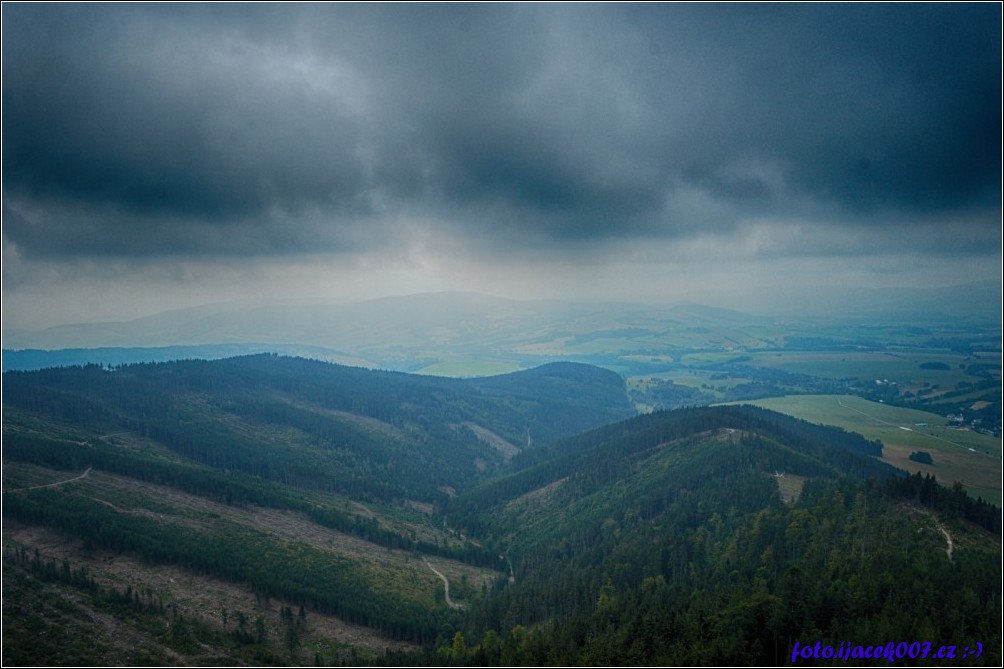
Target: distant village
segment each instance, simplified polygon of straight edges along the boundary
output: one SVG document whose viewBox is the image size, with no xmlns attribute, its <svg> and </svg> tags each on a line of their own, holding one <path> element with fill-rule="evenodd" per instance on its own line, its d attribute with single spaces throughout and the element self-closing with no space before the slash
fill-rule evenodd
<svg viewBox="0 0 1004 669">
<path fill-rule="evenodd" d="M 953 429 L 970 430 L 980 433 L 994 436 L 998 438 L 1002 436 L 1002 430 L 1000 425 L 990 426 L 984 426 L 981 418 L 969 418 L 961 412 L 955 414 L 948 414 L 946 417 L 948 421 L 948 427 Z"/>
</svg>

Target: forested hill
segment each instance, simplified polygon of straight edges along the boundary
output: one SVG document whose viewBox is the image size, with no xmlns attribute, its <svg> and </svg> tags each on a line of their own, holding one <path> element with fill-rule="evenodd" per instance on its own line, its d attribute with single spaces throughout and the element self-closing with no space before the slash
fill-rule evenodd
<svg viewBox="0 0 1004 669">
<path fill-rule="evenodd" d="M 211 361 L 63 368 L 3 374 L 4 665 L 309 665 L 382 663 L 452 665 L 790 665 L 793 644 L 882 644 L 903 641 L 985 649 L 966 665 L 1001 664 L 1000 511 L 927 477 L 905 476 L 880 461 L 881 443 L 750 406 L 701 407 L 634 416 L 620 376 L 588 365 L 561 363 L 497 377 L 461 380 L 368 370 L 270 354 Z"/>
<path fill-rule="evenodd" d="M 211 361 L 198 360 L 129 365 L 108 369 L 95 365 L 3 374 L 5 410 L 5 425 L 22 418 L 67 426 L 96 436 L 125 432 L 147 435 L 182 456 L 211 467 L 235 471 L 305 487 L 387 498 L 400 497 L 430 501 L 443 498 L 444 490 L 462 489 L 532 442 L 538 445 L 633 415 L 622 378 L 610 372 L 583 364 L 559 363 L 500 377 L 464 380 L 363 369 L 303 359 L 266 354 Z M 17 446 L 33 430 L 25 429 L 5 433 L 5 457 L 30 457 L 31 448 Z"/>
<path fill-rule="evenodd" d="M 123 665 L 372 664 L 388 649 L 430 646 L 441 631 L 455 628 L 463 610 L 500 574 L 505 563 L 478 542 L 447 527 L 435 511 L 453 496 L 505 469 L 511 458 L 532 443 L 533 447 L 634 414 L 619 375 L 585 365 L 555 364 L 495 379 L 462 380 L 377 371 L 268 354 L 219 360 L 57 368 L 3 374 L 3 511 L 4 665 Z"/>
<path fill-rule="evenodd" d="M 474 664 L 789 665 L 794 642 L 883 644 L 892 639 L 922 639 L 934 644 L 985 645 L 980 664 L 1000 662 L 1001 622 L 1000 515 L 997 509 L 920 476 L 907 477 L 876 459 L 882 445 L 840 430 L 818 426 L 753 407 L 722 406 L 653 413 L 608 426 L 514 458 L 514 473 L 487 483 L 450 502 L 448 521 L 479 537 L 508 560 L 511 580 L 469 613 L 463 633 L 465 660 Z M 438 660 L 455 656 L 456 644 L 439 650 Z"/>
<path fill-rule="evenodd" d="M 712 468 L 702 473 L 710 482 L 733 474 L 736 457 L 759 478 L 786 472 L 788 481 L 835 480 L 846 476 L 858 482 L 869 477 L 883 479 L 900 473 L 880 460 L 882 444 L 837 428 L 814 424 L 753 406 L 717 406 L 655 412 L 605 426 L 517 455 L 510 464 L 510 473 L 488 481 L 450 503 L 447 512 L 455 523 L 483 537 L 499 536 L 501 522 L 517 500 L 539 494 L 541 490 L 576 487 L 577 495 L 603 495 L 607 485 L 618 486 L 668 456 L 695 468 L 698 462 Z M 654 484 L 632 496 L 630 502 L 643 509 L 649 497 L 665 500 L 676 487 L 665 480 L 666 488 Z M 768 489 L 777 488 L 772 479 Z"/>
</svg>

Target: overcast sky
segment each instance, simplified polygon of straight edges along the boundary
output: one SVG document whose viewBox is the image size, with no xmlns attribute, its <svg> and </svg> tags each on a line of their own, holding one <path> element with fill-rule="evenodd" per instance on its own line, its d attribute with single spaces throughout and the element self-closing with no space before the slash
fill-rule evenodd
<svg viewBox="0 0 1004 669">
<path fill-rule="evenodd" d="M 252 297 L 336 300 L 459 288 L 512 297 L 563 296 L 702 301 L 732 307 L 765 305 L 819 285 L 946 285 L 1001 278 L 1001 4 L 455 5 L 3 4 L 3 317 L 5 330 L 72 322 L 127 319 L 171 308 Z"/>
</svg>

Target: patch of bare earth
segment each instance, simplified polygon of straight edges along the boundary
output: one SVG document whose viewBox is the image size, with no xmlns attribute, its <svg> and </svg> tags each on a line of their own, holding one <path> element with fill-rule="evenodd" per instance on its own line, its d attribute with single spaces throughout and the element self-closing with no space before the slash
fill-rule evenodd
<svg viewBox="0 0 1004 669">
<path fill-rule="evenodd" d="M 280 616 L 281 609 L 286 605 L 297 611 L 299 606 L 290 601 L 259 596 L 243 585 L 195 574 L 173 566 L 151 565 L 129 556 L 101 550 L 86 549 L 81 542 L 42 527 L 11 523 L 4 523 L 5 550 L 15 542 L 33 551 L 37 547 L 43 560 L 54 559 L 59 563 L 66 558 L 74 568 L 86 567 L 91 577 L 103 587 L 113 587 L 121 591 L 130 586 L 143 597 L 148 590 L 166 606 L 173 604 L 182 615 L 196 617 L 205 623 L 226 631 L 235 630 L 240 613 L 252 625 L 258 616 L 262 616 L 270 639 L 280 639 L 284 628 Z M 349 645 L 381 653 L 387 650 L 416 650 L 417 645 L 384 637 L 369 628 L 344 622 L 336 617 L 306 608 L 307 624 L 302 646 L 320 643 Z M 117 624 L 105 614 L 94 614 L 99 621 L 104 620 L 106 628 L 117 629 Z"/>
<path fill-rule="evenodd" d="M 250 506 L 234 507 L 166 487 L 92 470 L 88 476 L 64 485 L 73 487 L 73 492 L 106 505 L 121 513 L 150 517 L 158 521 L 210 532 L 228 527 L 247 527 L 284 541 L 299 542 L 355 560 L 364 567 L 370 587 L 404 595 L 432 606 L 440 579 L 409 551 L 386 548 L 357 537 L 315 524 L 303 513 Z M 4 523 L 4 537 L 57 560 L 67 559 L 76 568 L 85 565 L 99 583 L 123 590 L 128 586 L 142 593 L 150 588 L 166 605 L 174 602 L 185 616 L 191 614 L 228 630 L 234 629 L 240 611 L 250 622 L 263 615 L 269 634 L 281 634 L 279 612 L 283 606 L 295 606 L 290 602 L 261 600 L 246 586 L 191 573 L 176 567 L 146 564 L 125 555 L 84 549 L 82 543 L 41 527 Z M 336 617 L 310 611 L 310 632 L 326 641 L 378 651 L 412 649 L 415 645 L 388 639 L 365 627 L 347 624 Z M 452 581 L 480 588 L 496 575 L 491 571 L 444 558 L 436 558 L 436 565 Z M 373 518 L 373 512 L 360 504 L 355 507 Z"/>
<path fill-rule="evenodd" d="M 328 415 L 378 432 L 384 435 L 398 439 L 406 439 L 407 435 L 402 430 L 390 423 L 371 417 L 300 401 L 286 400 L 289 404 L 296 407 Z"/>
<path fill-rule="evenodd" d="M 804 486 L 806 477 L 791 474 L 779 473 L 775 473 L 774 477 L 776 481 L 784 502 L 788 503 L 792 503 L 797 500 Z"/>
<path fill-rule="evenodd" d="M 356 536 L 336 531 L 313 522 L 302 512 L 280 510 L 253 506 L 243 507 L 230 506 L 171 488 L 104 473 L 92 471 L 86 482 L 88 496 L 110 505 L 109 499 L 150 499 L 164 513 L 143 508 L 115 508 L 120 511 L 151 517 L 158 520 L 195 528 L 211 529 L 222 524 L 246 526 L 284 540 L 303 542 L 322 550 L 331 551 L 362 562 L 390 567 L 409 572 L 404 578 L 431 593 L 435 591 L 436 579 L 409 551 L 386 548 Z M 456 568 L 478 583 L 490 578 L 492 572 L 456 561 Z M 353 502 L 353 508 L 366 517 L 373 518 L 377 515 L 362 504 Z M 84 480 L 73 485 L 85 485 Z M 443 560 L 449 564 L 455 561 Z"/>
<path fill-rule="evenodd" d="M 490 430 L 472 422 L 465 422 L 460 424 L 471 432 L 481 441 L 501 453 L 506 461 L 521 451 L 514 445 Z"/>
<path fill-rule="evenodd" d="M 508 502 L 505 507 L 506 511 L 520 509 L 527 511 L 538 509 L 548 504 L 556 491 L 565 481 L 568 477 L 564 477 L 537 489 L 524 494 Z"/>
<path fill-rule="evenodd" d="M 49 583 L 36 583 L 35 597 L 31 602 L 34 614 L 41 617 L 51 626 L 58 626 L 66 637 L 73 638 L 74 633 L 86 629 L 86 643 L 90 652 L 96 652 L 108 658 L 130 658 L 139 653 L 146 656 L 162 658 L 163 663 L 175 666 L 191 664 L 186 657 L 159 642 L 150 635 L 139 632 L 128 624 L 95 608 L 87 595 Z M 4 579 L 6 588 L 17 587 L 6 579 L 11 572 L 19 571 L 21 567 L 5 565 Z M 43 627 L 35 632 L 39 637 L 34 642 L 44 644 L 47 640 L 43 637 L 50 631 Z M 11 603 L 9 589 L 4 600 L 4 615 L 10 615 L 7 606 Z M 222 660 L 233 660 L 224 654 L 215 654 Z M 68 654 L 72 655 L 75 649 L 68 649 Z M 165 618 L 164 624 L 165 630 L 169 624 Z M 8 652 L 6 645 L 3 653 Z"/>
<path fill-rule="evenodd" d="M 431 516 L 434 512 L 435 509 L 433 504 L 420 502 L 415 500 L 405 500 L 404 505 L 426 515 Z"/>
</svg>

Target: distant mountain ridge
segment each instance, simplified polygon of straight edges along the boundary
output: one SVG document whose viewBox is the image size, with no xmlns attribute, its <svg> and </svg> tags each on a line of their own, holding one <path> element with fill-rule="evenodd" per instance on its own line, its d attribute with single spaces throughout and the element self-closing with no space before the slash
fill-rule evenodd
<svg viewBox="0 0 1004 669">
<path fill-rule="evenodd" d="M 37 349 L 181 346 L 258 343 L 266 344 L 316 346 L 362 357 L 367 349 L 403 349 L 433 344 L 488 347 L 528 342 L 527 335 L 540 328 L 555 330 L 562 323 L 584 325 L 604 320 L 615 320 L 624 328 L 661 319 L 675 320 L 699 318 L 718 321 L 768 322 L 777 317 L 857 316 L 920 319 L 954 317 L 994 319 L 1000 313 L 1001 285 L 995 282 L 978 282 L 966 285 L 934 288 L 873 288 L 848 291 L 840 287 L 821 289 L 814 304 L 792 304 L 757 315 L 724 308 L 686 303 L 667 304 L 571 300 L 516 300 L 469 292 L 425 293 L 345 303 L 231 303 L 172 310 L 124 322 L 65 324 L 34 332 L 4 331 L 5 349 Z"/>
<path fill-rule="evenodd" d="M 199 359 L 210 360 L 262 353 L 274 353 L 297 357 L 304 357 L 353 366 L 374 366 L 369 361 L 363 360 L 322 347 L 247 343 L 233 344 L 209 344 L 185 346 L 72 348 L 51 350 L 33 349 L 3 350 L 2 371 L 30 371 L 48 368 L 93 364 L 112 366 L 141 363 Z"/>
</svg>

